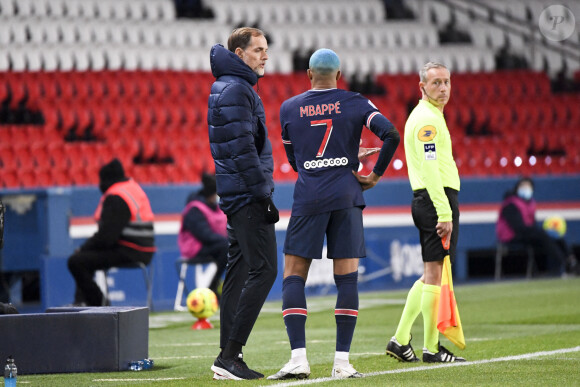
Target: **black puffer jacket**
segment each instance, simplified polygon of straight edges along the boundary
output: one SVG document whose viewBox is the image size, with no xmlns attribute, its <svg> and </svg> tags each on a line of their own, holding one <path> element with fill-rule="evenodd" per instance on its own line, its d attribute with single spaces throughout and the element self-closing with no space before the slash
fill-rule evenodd
<svg viewBox="0 0 580 387">
<path fill-rule="evenodd" d="M 208 106 L 208 122 L 211 151 L 215 164 L 217 191 L 220 198 L 220 207 L 227 215 L 231 215 L 247 204 L 263 200 L 271 196 L 274 189 L 272 148 L 265 123 L 265 113 L 261 99 L 252 87 L 258 82 L 258 76 L 236 55 L 218 44 L 212 47 L 210 57 L 212 72 L 216 80 L 212 86 Z"/>
</svg>

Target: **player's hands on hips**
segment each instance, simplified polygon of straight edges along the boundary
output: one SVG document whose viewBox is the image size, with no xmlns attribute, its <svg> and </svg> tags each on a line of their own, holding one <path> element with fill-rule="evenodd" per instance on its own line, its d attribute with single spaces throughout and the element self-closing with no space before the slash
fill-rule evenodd
<svg viewBox="0 0 580 387">
<path fill-rule="evenodd" d="M 367 157 L 380 152 L 381 148 L 376 148 L 378 147 L 373 148 L 369 148 L 359 147 L 358 155 L 358 159 L 359 161 L 363 161 Z"/>
<path fill-rule="evenodd" d="M 361 175 L 354 171 L 352 172 L 360 184 L 363 190 L 367 190 L 375 186 L 380 179 L 381 176 L 378 175 L 373 172 L 366 176 Z"/>
<path fill-rule="evenodd" d="M 436 226 L 436 230 L 439 237 L 444 238 L 442 237 L 446 236 L 450 237 L 452 232 L 453 226 L 452 220 L 448 222 L 438 222 Z"/>
<path fill-rule="evenodd" d="M 279 212 L 275 205 L 274 204 L 271 197 L 268 197 L 261 202 L 261 205 L 262 203 L 265 214 L 265 218 L 267 223 L 271 224 L 275 223 L 279 221 Z"/>
</svg>

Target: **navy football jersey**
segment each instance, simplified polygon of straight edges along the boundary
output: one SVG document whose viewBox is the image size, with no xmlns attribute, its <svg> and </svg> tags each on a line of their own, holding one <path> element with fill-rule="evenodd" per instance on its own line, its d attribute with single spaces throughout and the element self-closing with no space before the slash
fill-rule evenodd
<svg viewBox="0 0 580 387">
<path fill-rule="evenodd" d="M 351 171 L 357 171 L 359 165 L 358 150 L 363 126 L 368 126 L 375 114 L 380 114 L 375 106 L 366 98 L 357 93 L 339 89 L 327 89 L 323 90 L 310 90 L 287 100 L 281 105 L 280 118 L 282 130 L 282 138 L 290 164 L 297 167 L 298 177 L 295 187 L 292 216 L 312 215 L 325 212 L 365 205 L 361 186 Z"/>
</svg>

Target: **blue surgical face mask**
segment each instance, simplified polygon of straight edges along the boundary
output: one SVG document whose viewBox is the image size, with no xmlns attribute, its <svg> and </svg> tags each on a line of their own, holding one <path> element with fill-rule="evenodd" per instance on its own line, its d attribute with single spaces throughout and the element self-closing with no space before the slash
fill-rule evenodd
<svg viewBox="0 0 580 387">
<path fill-rule="evenodd" d="M 529 200 L 532 198 L 533 194 L 533 189 L 529 187 L 519 187 L 517 191 L 517 195 L 521 198 L 525 200 Z"/>
</svg>

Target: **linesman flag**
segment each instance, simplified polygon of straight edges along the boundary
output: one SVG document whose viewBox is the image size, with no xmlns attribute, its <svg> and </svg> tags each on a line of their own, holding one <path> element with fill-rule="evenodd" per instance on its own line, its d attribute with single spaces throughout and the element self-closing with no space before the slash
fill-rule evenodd
<svg viewBox="0 0 580 387">
<path fill-rule="evenodd" d="M 465 349 L 465 340 L 463 332 L 458 309 L 454 293 L 449 252 L 450 241 L 450 237 L 444 237 L 442 241 L 444 247 L 448 254 L 445 257 L 442 271 L 441 288 L 437 325 L 438 330 L 454 344 L 461 349 Z"/>
</svg>

